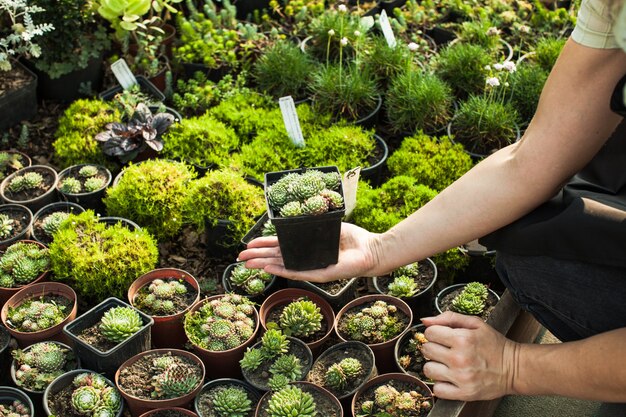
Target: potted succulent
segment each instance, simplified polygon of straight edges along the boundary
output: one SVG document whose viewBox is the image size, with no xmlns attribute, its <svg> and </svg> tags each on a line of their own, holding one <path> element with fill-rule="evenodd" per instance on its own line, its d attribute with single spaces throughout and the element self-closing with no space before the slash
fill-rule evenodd
<svg viewBox="0 0 626 417">
<path fill-rule="evenodd" d="M 13 150 L 9 150 L 7 151 L 0 151 L 0 179 L 4 179 L 8 175 L 18 170 L 31 165 L 31 159 L 25 154 L 21 152 Z"/>
<path fill-rule="evenodd" d="M 63 332 L 74 344 L 76 353 L 85 367 L 109 376 L 114 375 L 119 366 L 130 357 L 138 353 L 150 349 L 150 331 L 153 321 L 151 317 L 118 299 L 112 297 L 105 300 L 91 309 L 63 328 Z"/>
<path fill-rule="evenodd" d="M 166 407 L 185 407 L 191 403 L 202 387 L 205 374 L 205 366 L 199 358 L 190 352 L 174 349 L 157 349 L 139 353 L 127 360 L 120 366 L 115 375 L 115 383 L 128 405 L 132 414 L 138 416 L 150 410 Z"/>
<path fill-rule="evenodd" d="M 366 295 L 352 301 L 342 308 L 337 315 L 335 322 L 335 331 L 342 341 L 356 340 L 365 343 L 373 350 L 376 357 L 376 365 L 380 373 L 384 373 L 393 369 L 393 349 L 395 342 L 408 328 L 411 324 L 413 316 L 410 308 L 403 300 L 387 295 Z"/>
<path fill-rule="evenodd" d="M 439 314 L 445 311 L 450 310 L 463 314 L 480 316 L 483 320 L 487 320 L 491 312 L 499 300 L 499 296 L 492 290 L 483 284 L 478 282 L 471 282 L 466 284 L 456 284 L 442 289 L 437 295 L 435 299 L 435 308 Z"/>
<path fill-rule="evenodd" d="M 260 417 L 303 416 L 312 416 L 322 412 L 324 416 L 335 417 L 343 417 L 344 413 L 341 405 L 337 398 L 327 390 L 309 382 L 300 381 L 294 382 L 278 390 L 267 392 L 261 399 L 256 407 L 255 417 Z"/>
<path fill-rule="evenodd" d="M 49 254 L 47 248 L 38 242 L 26 240 L 21 240 L 12 244 L 3 250 L 0 260 L 0 267 L 1 271 L 0 280 L 0 305 L 5 302 L 19 291 L 24 288 L 44 280 L 48 273 L 50 261 Z"/>
<path fill-rule="evenodd" d="M 307 376 L 307 381 L 326 389 L 338 398 L 346 410 L 349 405 L 352 397 L 357 390 L 370 379 L 377 375 L 374 353 L 365 343 L 354 341 L 337 343 L 324 351 L 314 363 Z"/>
<path fill-rule="evenodd" d="M 66 372 L 79 368 L 80 364 L 70 347 L 58 342 L 45 341 L 30 346 L 22 350 L 18 349 L 12 351 L 13 360 L 11 364 L 11 377 L 15 385 L 28 393 L 35 401 L 34 405 L 38 415 L 43 414 L 42 404 L 43 394 L 47 386 L 56 378 Z"/>
<path fill-rule="evenodd" d="M 27 394 L 20 390 L 12 387 L 2 386 L 0 389 L 0 415 L 6 416 L 27 417 L 35 417 L 35 413 L 32 401 Z"/>
<path fill-rule="evenodd" d="M 0 195 L 5 202 L 16 204 L 22 204 L 28 207 L 31 211 L 35 212 L 42 207 L 56 200 L 55 189 L 58 178 L 56 171 L 50 167 L 42 165 L 35 165 L 23 168 L 6 177 L 0 185 Z"/>
<path fill-rule="evenodd" d="M 409 264 L 398 268 L 386 275 L 373 278 L 373 284 L 379 294 L 387 294 L 401 299 L 407 303 L 412 309 L 414 317 L 424 317 L 432 314 L 432 306 L 434 298 L 434 287 L 437 280 L 437 269 L 435 263 L 429 258 L 424 259 L 426 260 Z"/>
<path fill-rule="evenodd" d="M 302 270 L 322 268 L 337 262 L 341 221 L 345 212 L 341 177 L 336 167 L 322 167 L 308 170 L 301 169 L 267 173 L 265 177 L 265 187 L 269 218 L 275 226 L 285 266 L 287 269 Z"/>
<path fill-rule="evenodd" d="M 194 410 L 199 417 L 234 417 L 235 415 L 243 417 L 253 417 L 255 406 L 258 402 L 260 398 L 259 394 L 249 383 L 235 379 L 222 378 L 213 380 L 204 385 L 194 401 Z"/>
<path fill-rule="evenodd" d="M 259 391 L 278 390 L 285 387 L 289 382 L 303 380 L 311 368 L 314 360 L 310 349 L 305 343 L 298 339 L 286 336 L 278 329 L 268 329 L 257 343 L 245 352 L 240 362 L 241 369 L 245 380 Z"/>
<path fill-rule="evenodd" d="M 398 368 L 401 372 L 414 376 L 424 382 L 432 389 L 433 382 L 424 374 L 423 367 L 427 361 L 422 352 L 422 345 L 428 341 L 423 334 L 426 328 L 423 324 L 419 324 L 412 327 L 401 337 L 397 341 L 394 352 L 395 361 Z"/>
<path fill-rule="evenodd" d="M 235 294 L 213 296 L 197 302 L 186 315 L 184 325 L 185 332 L 195 351 L 207 366 L 210 377 L 238 377 L 241 371 L 238 365 L 239 360 L 243 357 L 245 348 L 252 344 L 259 327 L 258 313 L 252 302 L 245 297 Z"/>
<path fill-rule="evenodd" d="M 85 369 L 77 369 L 63 374 L 50 383 L 44 392 L 43 403 L 44 409 L 47 416 L 78 417 L 82 416 L 93 417 L 110 416 L 121 417 L 124 406 L 120 393 L 110 380 L 98 373 Z"/>
<path fill-rule="evenodd" d="M 70 214 L 79 214 L 84 211 L 83 207 L 77 204 L 69 202 L 54 202 L 43 207 L 33 215 L 32 234 L 33 239 L 47 246 L 52 242 L 54 233 L 58 231 L 62 223 L 68 218 Z"/>
<path fill-rule="evenodd" d="M 135 280 L 128 289 L 128 299 L 130 304 L 152 317 L 155 322 L 151 329 L 152 344 L 157 348 L 166 347 L 182 348 L 187 339 L 184 332 L 183 325 L 184 316 L 200 298 L 200 291 L 198 282 L 194 277 L 185 271 L 174 268 L 163 268 L 150 271 Z"/>
<path fill-rule="evenodd" d="M 410 375 L 397 373 L 389 373 L 373 378 L 358 390 L 352 401 L 352 414 L 356 417 L 366 417 L 379 415 L 383 413 L 391 417 L 399 417 L 407 415 L 416 416 L 427 416 L 433 405 L 433 398 L 432 393 L 426 384 L 420 380 Z"/>
<path fill-rule="evenodd" d="M 314 356 L 318 354 L 323 344 L 331 335 L 333 328 L 335 316 L 331 306 L 322 298 L 315 294 L 305 290 L 294 288 L 288 288 L 275 292 L 264 301 L 259 310 L 260 322 L 265 330 L 272 328 L 280 329 L 284 335 L 302 340 L 308 345 Z"/>
<path fill-rule="evenodd" d="M 104 166 L 92 164 L 80 164 L 66 168 L 59 173 L 59 180 L 57 189 L 63 200 L 78 204 L 87 209 L 91 209 L 99 212 L 103 212 L 102 201 L 106 189 L 112 181 L 111 171 Z"/>
<path fill-rule="evenodd" d="M 30 237 L 33 215 L 31 211 L 25 206 L 18 204 L 4 204 L 0 206 L 0 248 L 5 248 L 12 243 L 18 240 L 28 239 Z"/>
<path fill-rule="evenodd" d="M 11 297 L 3 306 L 0 315 L 2 322 L 21 347 L 26 347 L 34 343 L 48 340 L 67 341 L 62 332 L 63 326 L 74 320 L 77 314 L 77 305 L 76 294 L 69 286 L 59 283 L 52 283 L 40 282 L 24 288 Z"/>
<path fill-rule="evenodd" d="M 272 292 L 276 288 L 278 280 L 276 276 L 265 272 L 261 269 L 250 269 L 246 268 L 243 262 L 239 262 L 230 265 L 226 268 L 222 276 L 222 284 L 226 292 L 233 292 L 248 297 L 252 300 L 260 301 Z"/>
</svg>

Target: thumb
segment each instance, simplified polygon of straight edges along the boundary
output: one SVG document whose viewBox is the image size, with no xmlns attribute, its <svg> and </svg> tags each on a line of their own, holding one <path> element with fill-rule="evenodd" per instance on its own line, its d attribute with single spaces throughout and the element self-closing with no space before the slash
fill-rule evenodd
<svg viewBox="0 0 626 417">
<path fill-rule="evenodd" d="M 422 323 L 426 326 L 439 325 L 454 328 L 463 328 L 474 329 L 483 325 L 484 323 L 481 319 L 475 316 L 464 315 L 450 311 L 447 311 L 437 316 L 421 318 Z"/>
</svg>

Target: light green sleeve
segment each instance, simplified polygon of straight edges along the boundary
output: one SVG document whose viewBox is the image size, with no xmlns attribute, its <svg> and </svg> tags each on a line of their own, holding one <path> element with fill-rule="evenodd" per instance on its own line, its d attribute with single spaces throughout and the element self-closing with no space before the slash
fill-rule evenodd
<svg viewBox="0 0 626 417">
<path fill-rule="evenodd" d="M 594 48 L 609 49 L 620 48 L 614 32 L 614 25 L 617 15 L 615 7 L 611 8 L 609 0 L 583 0 L 579 10 L 576 26 L 571 36 L 573 40 L 582 45 Z M 617 2 L 622 2 L 622 0 L 617 0 Z"/>
</svg>

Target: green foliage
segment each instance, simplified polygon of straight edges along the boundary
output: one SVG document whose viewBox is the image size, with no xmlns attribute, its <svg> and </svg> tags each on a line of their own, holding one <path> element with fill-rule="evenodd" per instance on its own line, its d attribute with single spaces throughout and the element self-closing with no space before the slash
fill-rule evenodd
<svg viewBox="0 0 626 417">
<path fill-rule="evenodd" d="M 419 133 L 403 140 L 401 146 L 389 158 L 387 162 L 390 172 L 394 175 L 404 175 L 414 178 L 417 183 L 425 185 L 435 190 L 441 191 L 458 179 L 474 165 L 468 154 L 463 151 L 462 145 L 453 143 L 445 138 L 436 138 Z"/>
<path fill-rule="evenodd" d="M 440 78 L 451 86 L 455 94 L 459 97 L 466 97 L 472 94 L 479 94 L 484 90 L 485 80 L 487 73 L 485 67 L 491 63 L 491 58 L 488 52 L 478 45 L 459 43 L 447 47 L 441 51 L 436 62 L 436 73 Z"/>
<path fill-rule="evenodd" d="M 317 414 L 315 401 L 312 395 L 303 391 L 298 386 L 288 386 L 274 393 L 269 400 L 266 411 L 270 417 L 313 417 Z"/>
<path fill-rule="evenodd" d="M 458 35 L 462 42 L 481 46 L 488 51 L 494 51 L 501 45 L 500 40 L 500 31 L 495 27 L 496 25 L 490 20 L 488 16 L 484 15 L 482 17 L 475 20 L 462 22 Z"/>
<path fill-rule="evenodd" d="M 261 350 L 259 349 L 252 349 L 248 348 L 240 362 L 241 369 L 245 371 L 253 371 L 257 369 L 263 362 L 264 358 Z"/>
<path fill-rule="evenodd" d="M 65 111 L 59 121 L 59 126 L 55 134 L 55 139 L 53 143 L 55 159 L 61 168 L 83 163 L 93 163 L 103 165 L 110 168 L 115 165 L 106 159 L 97 141 L 94 140 L 95 135 L 104 129 L 107 124 L 121 120 L 121 114 L 112 103 L 93 99 L 80 99 L 72 103 Z"/>
<path fill-rule="evenodd" d="M 419 289 L 413 277 L 403 275 L 397 277 L 389 284 L 388 289 L 388 294 L 400 298 L 409 298 L 415 295 L 419 290 Z"/>
<path fill-rule="evenodd" d="M 272 329 L 268 329 L 265 333 L 262 338 L 262 343 L 261 350 L 262 356 L 266 359 L 271 359 L 277 356 L 284 354 L 288 351 L 289 342 L 286 336 L 280 330 Z"/>
<path fill-rule="evenodd" d="M 183 214 L 188 194 L 189 182 L 195 178 L 195 173 L 184 163 L 162 160 L 149 160 L 140 164 L 127 166 L 118 184 L 108 189 L 104 202 L 109 215 L 126 218 L 137 222 L 140 226 L 144 227 L 158 239 L 170 238 L 176 235 L 180 230 L 184 221 Z"/>
<path fill-rule="evenodd" d="M 8 175 L 13 172 L 23 168 L 24 166 L 22 159 L 23 158 L 19 153 L 0 152 L 0 181 L 4 179 Z"/>
<path fill-rule="evenodd" d="M 283 41 L 279 40 L 259 57 L 254 66 L 253 75 L 259 90 L 276 98 L 290 95 L 295 99 L 299 99 L 304 98 L 307 94 L 307 88 L 310 81 L 312 72 L 315 70 L 316 64 L 310 57 L 302 52 L 299 47 L 288 41 Z"/>
<path fill-rule="evenodd" d="M 85 180 L 83 185 L 84 191 L 88 193 L 97 191 L 105 187 L 106 185 L 106 180 L 102 177 L 92 177 Z"/>
<path fill-rule="evenodd" d="M 308 299 L 300 299 L 291 302 L 284 308 L 280 316 L 279 323 L 280 327 L 285 335 L 300 338 L 311 336 L 320 330 L 323 317 L 319 306 Z"/>
<path fill-rule="evenodd" d="M 76 194 L 80 193 L 82 187 L 81 182 L 77 179 L 73 177 L 68 177 L 61 182 L 59 186 L 59 191 L 66 194 Z"/>
<path fill-rule="evenodd" d="M 396 306 L 389 304 L 381 300 L 374 302 L 371 306 L 365 307 L 357 311 L 349 311 L 343 316 L 338 329 L 351 340 L 361 341 L 368 344 L 372 344 L 381 343 L 389 340 L 401 333 L 407 325 L 402 319 L 402 314 Z"/>
<path fill-rule="evenodd" d="M 353 380 L 361 374 L 363 370 L 363 366 L 359 360 L 348 356 L 337 363 L 333 363 L 327 370 L 324 377 L 324 384 L 334 390 L 340 390 L 344 388 L 349 380 Z"/>
<path fill-rule="evenodd" d="M 359 46 L 365 39 L 366 29 L 361 25 L 360 16 L 327 8 L 324 13 L 311 21 L 307 31 L 312 38 L 307 42 L 307 53 L 310 53 L 320 61 L 325 62 L 329 60 L 336 61 L 340 59 L 344 60 L 348 60 L 355 57 Z M 344 37 L 347 41 L 347 45 L 341 45 L 341 41 Z"/>
<path fill-rule="evenodd" d="M 48 249 L 42 248 L 38 244 L 18 241 L 7 248 L 0 258 L 0 287 L 7 288 L 15 287 L 28 284 L 34 280 L 47 270 L 50 264 L 50 256 Z"/>
<path fill-rule="evenodd" d="M 29 299 L 16 307 L 9 307 L 7 317 L 7 322 L 10 326 L 19 331 L 28 333 L 41 331 L 54 326 L 60 323 L 67 317 L 66 306 L 60 305 L 53 301 L 48 301 L 43 298 L 39 299 Z"/>
<path fill-rule="evenodd" d="M 512 90 L 511 97 L 511 104 L 518 112 L 521 118 L 525 123 L 529 123 L 535 113 L 542 90 L 549 74 L 540 65 L 524 62 L 517 65 L 517 71 L 511 75 Z"/>
<path fill-rule="evenodd" d="M 72 409 L 77 413 L 81 415 L 96 417 L 109 416 L 115 416 L 122 406 L 122 399 L 118 390 L 114 387 L 108 385 L 107 381 L 100 375 L 95 373 L 83 373 L 75 377 L 73 381 L 74 389 L 71 396 L 71 401 Z"/>
<path fill-rule="evenodd" d="M 462 291 L 452 300 L 451 309 L 456 312 L 468 315 L 480 315 L 484 310 L 486 306 L 486 301 L 489 295 L 487 287 L 485 285 L 478 282 L 472 282 L 467 284 L 466 284 Z"/>
<path fill-rule="evenodd" d="M 163 155 L 167 158 L 181 160 L 201 166 L 222 165 L 231 151 L 239 147 L 239 139 L 233 130 L 208 114 L 185 119 L 170 128 L 164 136 L 164 144 Z"/>
<path fill-rule="evenodd" d="M 252 402 L 249 398 L 247 393 L 244 389 L 237 386 L 231 386 L 227 387 L 218 387 L 213 392 L 213 408 L 220 417 L 245 417 L 252 409 Z"/>
<path fill-rule="evenodd" d="M 18 387 L 23 387 L 30 390 L 41 392 L 57 377 L 66 372 L 65 365 L 74 360 L 74 356 L 71 350 L 52 342 L 42 342 L 33 345 L 27 350 L 16 349 L 11 353 L 16 362 L 15 378 Z"/>
<path fill-rule="evenodd" d="M 176 90 L 172 96 L 172 101 L 176 109 L 187 116 L 198 116 L 203 114 L 213 106 L 219 104 L 220 101 L 232 95 L 239 94 L 248 91 L 244 86 L 245 82 L 245 74 L 240 74 L 235 78 L 229 74 L 222 77 L 218 83 L 211 82 L 204 73 L 197 71 L 192 78 L 185 80 L 181 79 L 177 80 Z"/>
<path fill-rule="evenodd" d="M 139 331 L 143 325 L 143 322 L 138 312 L 134 309 L 130 307 L 115 307 L 106 311 L 102 316 L 99 327 L 100 333 L 108 340 L 115 343 L 119 343 L 127 339 L 135 333 Z"/>
<path fill-rule="evenodd" d="M 243 143 L 247 143 L 247 138 L 266 127 L 272 127 L 268 124 L 267 115 L 268 109 L 272 107 L 273 105 L 268 97 L 251 91 L 242 91 L 228 97 L 220 102 L 220 104 L 208 111 L 211 115 L 231 128 L 235 131 Z"/>
<path fill-rule="evenodd" d="M 412 52 L 404 45 L 399 44 L 393 48 L 389 47 L 384 37 L 378 36 L 368 43 L 369 47 L 364 52 L 364 66 L 366 70 L 374 74 L 378 80 L 380 84 L 384 85 L 403 72 L 411 72 L 415 70 L 412 60 Z"/>
<path fill-rule="evenodd" d="M 79 176 L 82 177 L 87 178 L 92 177 L 98 174 L 98 167 L 93 165 L 85 165 L 79 169 Z"/>
<path fill-rule="evenodd" d="M 80 296 L 90 300 L 99 301 L 111 296 L 124 298 L 128 288 L 135 279 L 156 266 L 158 254 L 156 243 L 145 230 L 131 231 L 120 224 L 109 226 L 99 221 L 92 211 L 87 211 L 78 215 L 72 215 L 61 226 L 50 246 L 50 257 L 55 279 L 67 281 Z"/>
<path fill-rule="evenodd" d="M 228 279 L 233 287 L 242 291 L 251 296 L 262 294 L 265 289 L 267 284 L 272 280 L 273 276 L 261 269 L 249 269 L 245 267 L 244 263 L 238 263 L 233 269 Z"/>
<path fill-rule="evenodd" d="M 435 74 L 415 71 L 406 71 L 400 73 L 392 79 L 391 85 L 386 95 L 386 102 L 387 116 L 391 124 L 392 129 L 398 132 L 415 132 L 421 130 L 432 132 L 445 127 L 451 116 L 453 97 L 451 88 Z"/>
<path fill-rule="evenodd" d="M 535 48 L 536 59 L 540 66 L 547 72 L 551 71 L 567 40 L 565 39 L 550 37 L 546 37 L 539 40 Z"/>
<path fill-rule="evenodd" d="M 271 376 L 281 375 L 285 377 L 288 381 L 294 381 L 298 380 L 303 377 L 302 372 L 303 371 L 300 359 L 294 355 L 291 354 L 287 355 L 282 355 L 277 358 L 272 364 L 269 369 Z"/>
</svg>

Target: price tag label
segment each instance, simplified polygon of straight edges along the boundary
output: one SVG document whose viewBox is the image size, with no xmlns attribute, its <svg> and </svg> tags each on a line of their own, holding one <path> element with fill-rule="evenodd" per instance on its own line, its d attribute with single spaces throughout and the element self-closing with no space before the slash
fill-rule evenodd
<svg viewBox="0 0 626 417">
<path fill-rule="evenodd" d="M 348 218 L 350 217 L 356 205 L 357 190 L 361 167 L 356 167 L 344 173 L 342 182 L 343 186 L 345 209 L 345 217 Z"/>
<path fill-rule="evenodd" d="M 293 99 L 290 95 L 279 99 L 279 104 L 282 114 L 285 127 L 288 135 L 296 147 L 304 147 L 305 143 L 301 128 Z"/>
<path fill-rule="evenodd" d="M 391 27 L 391 25 L 386 12 L 383 8 L 380 14 L 379 22 L 384 36 L 389 47 L 394 49 L 397 43 L 395 36 Z"/>
<path fill-rule="evenodd" d="M 138 84 L 138 83 L 135 77 L 124 59 L 120 59 L 111 64 L 111 69 L 118 82 L 124 90 L 126 90 L 133 86 Z"/>
</svg>

